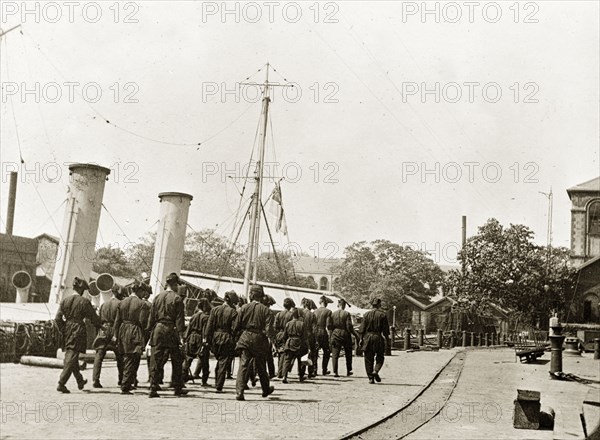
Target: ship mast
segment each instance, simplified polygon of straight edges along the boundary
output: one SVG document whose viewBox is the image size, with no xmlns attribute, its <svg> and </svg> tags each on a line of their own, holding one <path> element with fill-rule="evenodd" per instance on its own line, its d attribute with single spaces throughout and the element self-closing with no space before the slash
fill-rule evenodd
<svg viewBox="0 0 600 440">
<path fill-rule="evenodd" d="M 262 210 L 262 199 L 263 177 L 266 137 L 268 124 L 268 113 L 270 101 L 270 90 L 272 86 L 269 82 L 269 72 L 270 64 L 266 63 L 266 76 L 264 84 L 264 96 L 262 102 L 262 109 L 261 113 L 262 121 L 262 130 L 260 138 L 259 157 L 256 167 L 254 177 L 256 181 L 254 193 L 252 197 L 252 207 L 250 215 L 250 222 L 248 246 L 246 257 L 243 291 L 245 296 L 249 301 L 249 290 L 250 280 L 255 284 L 257 280 L 257 266 L 259 244 L 260 222 L 260 217 Z"/>
</svg>

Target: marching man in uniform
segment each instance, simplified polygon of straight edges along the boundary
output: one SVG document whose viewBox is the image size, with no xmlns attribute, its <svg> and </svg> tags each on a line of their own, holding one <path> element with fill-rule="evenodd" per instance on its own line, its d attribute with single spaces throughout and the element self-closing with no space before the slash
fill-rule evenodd
<svg viewBox="0 0 600 440">
<path fill-rule="evenodd" d="M 323 350 L 322 370 L 322 374 L 326 375 L 331 372 L 327 370 L 331 353 L 328 329 L 331 325 L 331 321 L 332 311 L 327 308 L 327 304 L 331 301 L 323 295 L 319 301 L 320 306 L 314 313 L 316 320 L 315 326 L 316 330 L 316 348 L 317 356 L 319 348 Z M 316 374 L 317 369 L 315 365 L 314 373 Z"/>
<path fill-rule="evenodd" d="M 271 314 L 269 308 L 260 302 L 265 294 L 261 285 L 251 285 L 250 290 L 250 296 L 251 302 L 241 307 L 236 318 L 234 333 L 241 334 L 236 346 L 236 350 L 241 350 L 240 363 L 236 383 L 236 400 L 244 401 L 244 391 L 249 378 L 251 361 L 254 361 L 261 385 L 263 398 L 273 393 L 274 387 L 270 385 L 270 381 L 266 366 L 267 352 L 270 348 L 267 333 L 271 323 Z"/>
<path fill-rule="evenodd" d="M 121 385 L 123 376 L 123 355 L 116 345 L 116 333 L 113 327 L 117 312 L 117 308 L 121 300 L 121 298 L 118 286 L 114 285 L 112 291 L 112 297 L 106 302 L 101 305 L 99 311 L 99 316 L 106 331 L 100 330 L 97 335 L 96 339 L 94 340 L 93 347 L 96 351 L 93 368 L 93 388 L 102 388 L 100 381 L 100 377 L 103 361 L 108 350 L 112 350 L 114 352 L 117 365 L 118 375 L 118 384 Z"/>
<path fill-rule="evenodd" d="M 222 393 L 227 373 L 227 367 L 231 364 L 235 354 L 234 327 L 234 322 L 237 316 L 236 305 L 239 299 L 235 291 L 227 291 L 224 296 L 225 302 L 221 305 L 213 308 L 210 312 L 206 332 L 206 338 L 217 361 L 215 376 L 215 385 L 217 393 Z"/>
<path fill-rule="evenodd" d="M 84 323 L 84 319 L 88 319 L 97 329 L 103 329 L 100 318 L 96 313 L 90 301 L 86 299 L 82 296 L 85 291 L 89 289 L 87 282 L 75 276 L 73 283 L 73 288 L 75 292 L 61 301 L 60 305 L 55 318 L 56 323 L 63 336 L 64 367 L 59 379 L 57 391 L 64 393 L 71 393 L 65 386 L 72 373 L 74 375 L 78 385 L 79 390 L 82 390 L 87 382 L 83 377 L 79 369 L 79 353 L 85 353 L 87 342 L 86 328 Z"/>
<path fill-rule="evenodd" d="M 347 376 L 353 375 L 352 368 L 352 335 L 355 335 L 357 343 L 359 339 L 353 327 L 350 313 L 345 310 L 347 304 L 344 299 L 339 299 L 338 304 L 339 309 L 332 313 L 331 320 L 331 325 L 330 329 L 332 330 L 331 336 L 332 360 L 334 377 L 339 377 L 338 370 L 338 361 L 342 347 L 344 350 L 346 362 Z"/>
<path fill-rule="evenodd" d="M 139 280 L 135 280 L 131 295 L 118 304 L 114 325 L 115 333 L 117 337 L 118 348 L 124 357 L 124 366 L 123 379 L 121 383 L 122 394 L 131 394 L 130 390 L 136 387 L 136 379 L 142 353 L 146 344 L 145 330 L 149 316 L 149 311 L 145 306 L 142 299 L 146 292 L 150 287 L 144 284 Z"/>
<path fill-rule="evenodd" d="M 150 398 L 158 397 L 159 382 L 164 376 L 164 366 L 170 354 L 172 366 L 172 385 L 175 389 L 174 394 L 179 397 L 188 393 L 183 388 L 182 372 L 183 364 L 183 357 L 180 346 L 185 328 L 184 306 L 182 297 L 177 292 L 179 284 L 179 276 L 175 273 L 170 273 L 166 279 L 167 289 L 163 292 L 157 295 L 152 304 L 148 326 L 148 331 L 151 331 L 150 343 L 151 349 L 151 359 Z"/>
<path fill-rule="evenodd" d="M 384 362 L 385 346 L 386 342 L 389 343 L 389 324 L 386 314 L 380 310 L 381 302 L 381 298 L 373 298 L 371 302 L 373 309 L 365 313 L 359 332 L 361 336 L 361 344 L 364 351 L 364 360 L 366 372 L 369 379 L 369 383 L 374 384 L 375 381 L 382 382 L 379 374 Z"/>
</svg>

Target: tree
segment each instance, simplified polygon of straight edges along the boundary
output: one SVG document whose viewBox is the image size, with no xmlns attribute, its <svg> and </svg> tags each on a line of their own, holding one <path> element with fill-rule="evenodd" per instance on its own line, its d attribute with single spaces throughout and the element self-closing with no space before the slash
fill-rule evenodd
<svg viewBox="0 0 600 440">
<path fill-rule="evenodd" d="M 345 259 L 336 269 L 340 274 L 337 286 L 346 298 L 362 307 L 368 307 L 369 298 L 373 295 L 381 297 L 384 304 L 388 307 L 399 302 L 405 294 L 415 294 L 419 296 L 431 297 L 435 295 L 443 279 L 443 271 L 429 258 L 427 253 L 394 243 L 387 240 L 377 240 L 368 244 L 363 241 L 354 243 L 345 249 Z"/>
<path fill-rule="evenodd" d="M 130 277 L 136 274 L 129 262 L 125 253 L 119 248 L 114 248 L 109 246 L 100 248 L 96 252 L 96 256 L 93 263 L 92 269 L 99 274 L 108 273 L 114 276 L 126 277 Z"/>
<path fill-rule="evenodd" d="M 235 246 L 225 237 L 215 233 L 215 231 L 210 229 L 205 229 L 199 232 L 191 232 L 187 234 L 182 265 L 184 269 L 204 273 L 222 276 L 238 277 L 243 276 L 244 270 L 244 255 L 239 248 Z"/>
<path fill-rule="evenodd" d="M 482 315 L 489 314 L 491 304 L 495 304 L 515 313 L 531 324 L 546 323 L 552 311 L 564 311 L 567 298 L 573 286 L 573 271 L 568 265 L 569 252 L 566 248 L 550 249 L 533 243 L 534 233 L 525 225 L 511 225 L 506 229 L 495 219 L 490 219 L 487 223 L 479 228 L 477 235 L 468 239 L 458 258 L 465 271 L 454 270 L 449 273 L 445 283 L 445 290 L 457 298 L 459 309 Z"/>
<path fill-rule="evenodd" d="M 127 246 L 125 250 L 125 254 L 131 269 L 135 274 L 140 274 L 145 272 L 149 274 L 152 269 L 154 250 L 154 244 L 156 240 L 156 233 L 147 233 L 144 237 L 140 238 L 139 242 Z"/>
</svg>

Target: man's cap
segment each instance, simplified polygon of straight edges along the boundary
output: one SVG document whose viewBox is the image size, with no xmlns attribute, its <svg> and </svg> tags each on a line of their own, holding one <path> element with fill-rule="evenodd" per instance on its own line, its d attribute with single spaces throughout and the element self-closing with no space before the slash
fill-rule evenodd
<svg viewBox="0 0 600 440">
<path fill-rule="evenodd" d="M 199 301 L 198 299 L 197 310 L 202 310 L 203 312 L 208 313 L 211 309 L 212 307 L 209 301 L 205 298 L 200 298 Z"/>
<path fill-rule="evenodd" d="M 166 281 L 168 283 L 174 282 L 178 284 L 180 283 L 180 279 L 176 272 L 172 272 L 167 276 Z"/>
<path fill-rule="evenodd" d="M 226 292 L 224 296 L 224 298 L 227 302 L 228 301 L 233 304 L 237 304 L 239 302 L 239 298 L 237 294 L 234 290 L 229 290 L 231 291 Z"/>
<path fill-rule="evenodd" d="M 294 307 L 295 307 L 295 302 L 290 298 L 285 298 L 283 301 L 283 307 L 287 309 Z"/>
<path fill-rule="evenodd" d="M 276 302 L 274 298 L 270 295 L 264 295 L 262 302 L 264 304 L 269 307 L 275 304 L 276 304 Z"/>
<path fill-rule="evenodd" d="M 318 308 L 312 299 L 304 298 L 303 298 L 301 302 L 302 306 L 308 309 L 309 310 L 314 310 Z"/>
<path fill-rule="evenodd" d="M 333 303 L 333 300 L 330 298 L 324 295 L 323 294 L 320 298 L 320 303 L 324 303 L 326 304 Z"/>
<path fill-rule="evenodd" d="M 370 305 L 376 306 L 381 304 L 381 298 L 377 297 L 373 297 L 370 302 L 372 304 Z"/>
<path fill-rule="evenodd" d="M 341 306 L 345 305 L 349 307 L 351 307 L 350 303 L 349 305 L 348 303 L 345 299 L 341 298 L 338 301 L 338 305 L 343 305 Z"/>
<path fill-rule="evenodd" d="M 84 280 L 80 278 L 76 277 L 74 277 L 73 283 L 73 287 L 81 287 L 85 290 L 89 290 L 89 286 L 87 282 Z"/>
<path fill-rule="evenodd" d="M 257 293 L 263 295 L 264 295 L 264 290 L 262 286 L 257 284 L 254 284 L 250 286 L 250 293 Z"/>
</svg>

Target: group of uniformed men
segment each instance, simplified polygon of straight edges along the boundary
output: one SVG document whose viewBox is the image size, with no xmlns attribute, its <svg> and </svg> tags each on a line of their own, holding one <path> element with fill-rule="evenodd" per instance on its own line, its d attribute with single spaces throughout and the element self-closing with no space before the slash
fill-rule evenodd
<svg viewBox="0 0 600 440">
<path fill-rule="evenodd" d="M 102 388 L 100 377 L 102 363 L 107 351 L 113 350 L 117 363 L 118 381 L 122 394 L 130 394 L 138 385 L 137 374 L 142 354 L 147 344 L 151 347 L 149 366 L 150 398 L 158 397 L 164 375 L 164 366 L 170 357 L 172 365 L 171 385 L 176 396 L 186 395 L 185 382 L 191 379 L 202 379 L 202 386 L 208 386 L 210 351 L 216 359 L 215 388 L 217 393 L 222 393 L 226 378 L 232 378 L 234 358 L 240 356 L 236 383 L 236 400 L 243 400 L 249 381 L 255 386 L 258 377 L 264 398 L 275 391 L 269 380 L 277 377 L 288 384 L 288 375 L 296 361 L 300 382 L 318 375 L 318 353 L 322 349 L 321 375 L 329 375 L 328 365 L 331 359 L 334 377 L 339 377 L 338 359 L 344 350 L 347 376 L 352 376 L 353 335 L 363 351 L 366 372 L 370 383 L 381 382 L 379 374 L 384 362 L 385 347 L 389 340 L 389 324 L 378 297 L 371 300 L 373 309 L 364 315 L 359 331 L 355 331 L 345 299 L 338 300 L 338 310 L 333 312 L 326 306 L 332 300 L 322 295 L 318 309 L 312 300 L 304 298 L 299 309 L 290 297 L 283 301 L 284 310 L 276 314 L 269 308 L 276 302 L 257 284 L 250 286 L 250 302 L 246 303 L 233 291 L 226 292 L 222 305 L 214 307 L 205 299 L 200 300 L 186 329 L 183 298 L 178 292 L 180 278 L 172 272 L 166 279 L 166 289 L 150 302 L 151 288 L 139 279 L 134 282 L 126 299 L 115 288 L 113 298 L 101 305 L 97 313 L 88 299 L 82 296 L 89 287 L 83 279 L 75 278 L 73 285 L 74 294 L 63 299 L 56 316 L 56 323 L 63 336 L 64 368 L 60 376 L 57 391 L 69 394 L 66 384 L 72 373 L 81 391 L 87 382 L 79 372 L 79 353 L 85 353 L 87 340 L 84 319 L 88 319 L 98 330 L 94 345 L 96 352 L 93 373 L 93 388 Z M 273 348 L 279 359 L 277 372 L 274 365 Z M 191 375 L 191 364 L 198 358 L 195 372 Z"/>
</svg>

